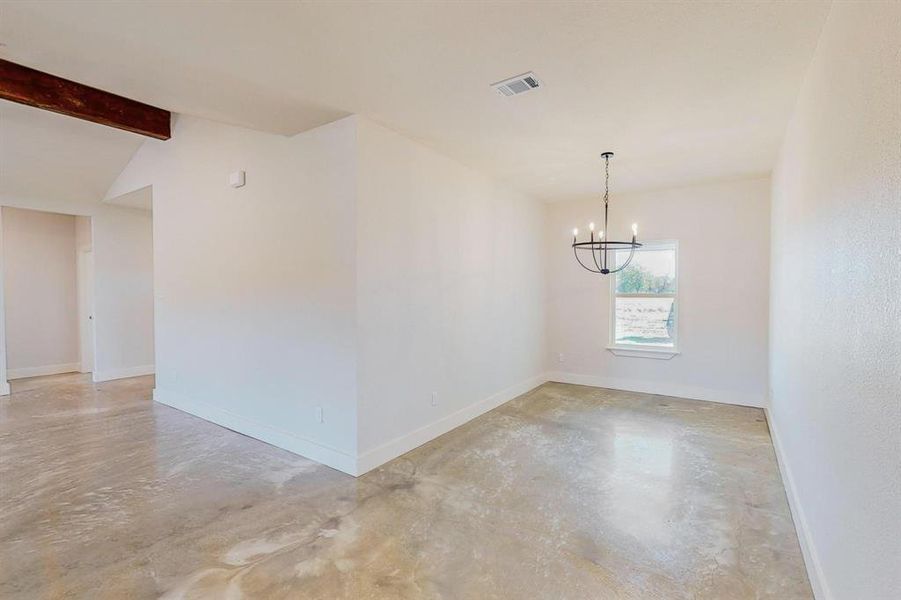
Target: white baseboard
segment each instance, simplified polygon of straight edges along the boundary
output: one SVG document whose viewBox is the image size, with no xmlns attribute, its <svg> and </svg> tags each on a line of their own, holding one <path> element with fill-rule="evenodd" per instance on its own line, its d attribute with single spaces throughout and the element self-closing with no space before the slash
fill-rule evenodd
<svg viewBox="0 0 901 600">
<path fill-rule="evenodd" d="M 332 467 L 350 475 L 359 476 L 454 429 L 479 416 L 549 381 L 586 385 L 753 406 L 762 406 L 761 402 L 754 405 L 754 399 L 738 398 L 719 391 L 668 385 L 642 385 L 622 380 L 563 373 L 548 373 L 538 375 L 494 394 L 435 421 L 354 456 L 303 437 L 263 424 L 203 402 L 188 399 L 178 394 L 158 388 L 154 390 L 154 399 L 161 403 Z"/>
<path fill-rule="evenodd" d="M 155 401 L 237 432 L 305 457 L 351 475 L 357 476 L 355 457 L 342 451 L 314 441 L 253 420 L 204 402 L 189 399 L 180 394 L 170 391 L 156 388 L 152 394 Z"/>
<path fill-rule="evenodd" d="M 100 382 L 140 376 L 155 374 L 155 365 L 141 365 L 139 366 L 101 371 L 95 370 L 93 374 L 93 382 Z"/>
<path fill-rule="evenodd" d="M 547 377 L 542 374 L 510 387 L 433 422 L 362 453 L 358 457 L 357 463 L 359 474 L 363 474 L 399 456 L 444 434 L 489 411 L 547 382 Z"/>
<path fill-rule="evenodd" d="M 548 381 L 652 394 L 715 402 L 736 405 L 762 408 L 766 406 L 765 397 L 755 395 L 677 384 L 645 381 L 561 372 L 552 372 L 547 374 Z"/>
<path fill-rule="evenodd" d="M 79 372 L 80 367 L 80 363 L 70 363 L 33 367 L 29 367 L 13 369 L 9 369 L 7 374 L 9 380 L 32 377 L 52 375 L 75 372 Z"/>
<path fill-rule="evenodd" d="M 5 396 L 10 395 L 11 391 L 10 386 L 8 381 L 0 381 L 0 396 Z"/>
<path fill-rule="evenodd" d="M 355 457 L 345 452 L 283 430 L 256 422 L 245 417 L 203 402 L 188 399 L 181 395 L 167 390 L 156 388 L 153 393 L 155 401 L 326 465 L 353 476 L 359 476 L 505 403 L 510 400 L 531 390 L 547 381 L 545 375 L 539 375 L 468 406 L 436 421 L 390 441 Z"/>
<path fill-rule="evenodd" d="M 784 455 L 777 427 L 771 416 L 769 409 L 765 408 L 765 413 L 779 468 L 793 520 L 798 536 L 809 579 L 816 599 L 821 600 L 832 600 L 833 597 L 827 585 L 816 548 L 810 535 L 807 520 L 795 486 L 790 466 Z"/>
</svg>

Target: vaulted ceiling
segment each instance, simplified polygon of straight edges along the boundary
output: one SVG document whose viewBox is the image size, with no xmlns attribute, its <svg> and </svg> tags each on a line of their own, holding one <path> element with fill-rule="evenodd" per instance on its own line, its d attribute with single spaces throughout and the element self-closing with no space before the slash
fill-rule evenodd
<svg viewBox="0 0 901 600">
<path fill-rule="evenodd" d="M 353 113 L 362 114 L 533 195 L 549 200 L 583 197 L 602 189 L 600 151 L 615 149 L 614 190 L 643 189 L 770 171 L 803 76 L 830 6 L 825 2 L 637 2 L 633 3 L 493 2 L 341 2 L 131 3 L 42 1 L 0 4 L 1 57 L 174 111 L 283 134 L 293 134 Z M 90 195 L 108 186 L 141 141 L 140 137 L 90 124 L 63 123 L 66 118 L 0 102 L 0 192 L 66 193 L 69 184 Z M 488 84 L 531 69 L 544 86 L 521 96 L 502 97 Z M 57 181 L 41 181 L 50 172 Z"/>
<path fill-rule="evenodd" d="M 145 138 L 138 135 L 30 107 L 0 100 L 0 200 L 23 202 L 48 199 L 58 204 L 68 201 L 81 203 L 99 201 Z"/>
</svg>

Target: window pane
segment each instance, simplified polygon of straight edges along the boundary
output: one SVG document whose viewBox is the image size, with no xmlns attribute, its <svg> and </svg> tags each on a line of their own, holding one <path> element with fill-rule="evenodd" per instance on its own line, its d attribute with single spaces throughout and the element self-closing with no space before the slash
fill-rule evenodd
<svg viewBox="0 0 901 600">
<path fill-rule="evenodd" d="M 676 289 L 675 270 L 675 251 L 670 249 L 637 250 L 629 266 L 616 274 L 616 292 L 621 293 L 675 293 Z M 616 256 L 617 267 L 625 263 L 629 255 L 629 251 L 617 251 Z"/>
<path fill-rule="evenodd" d="M 674 347 L 673 337 L 675 332 L 674 310 L 675 300 L 671 298 L 616 298 L 615 339 L 615 344 L 638 344 Z"/>
</svg>

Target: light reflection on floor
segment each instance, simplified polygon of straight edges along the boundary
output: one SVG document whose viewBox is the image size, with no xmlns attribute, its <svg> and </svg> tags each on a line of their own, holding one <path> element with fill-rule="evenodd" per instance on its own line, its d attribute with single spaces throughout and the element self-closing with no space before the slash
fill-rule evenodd
<svg viewBox="0 0 901 600">
<path fill-rule="evenodd" d="M 14 394 L 0 403 L 0 597 L 181 598 L 399 598 L 492 599 L 811 598 L 811 594 L 762 410 L 560 384 L 547 384 L 358 479 L 153 402 L 151 377 L 92 384 L 87 376 L 14 382 Z"/>
</svg>

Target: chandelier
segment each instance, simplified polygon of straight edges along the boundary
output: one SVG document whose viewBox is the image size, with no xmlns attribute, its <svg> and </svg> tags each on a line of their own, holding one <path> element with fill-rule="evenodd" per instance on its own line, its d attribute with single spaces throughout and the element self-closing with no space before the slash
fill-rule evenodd
<svg viewBox="0 0 901 600">
<path fill-rule="evenodd" d="M 589 241 L 578 242 L 578 229 L 573 229 L 573 241 L 572 246 L 575 258 L 583 268 L 591 272 L 605 275 L 618 272 L 627 267 L 633 258 L 635 249 L 643 246 L 637 240 L 637 223 L 632 223 L 632 237 L 630 242 L 609 240 L 604 237 L 608 231 L 609 179 L 609 162 L 614 153 L 609 151 L 601 154 L 605 161 L 604 225 L 602 230 L 595 234 L 595 225 L 592 221 L 589 225 L 590 236 Z M 616 266 L 616 252 L 625 250 L 629 249 L 629 255 L 626 261 L 620 265 Z"/>
</svg>

